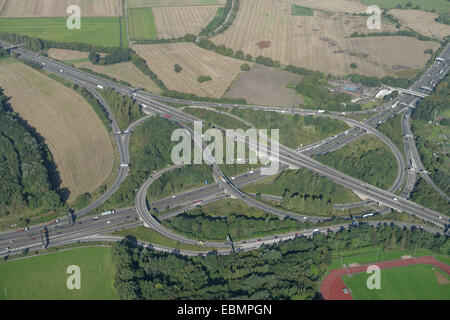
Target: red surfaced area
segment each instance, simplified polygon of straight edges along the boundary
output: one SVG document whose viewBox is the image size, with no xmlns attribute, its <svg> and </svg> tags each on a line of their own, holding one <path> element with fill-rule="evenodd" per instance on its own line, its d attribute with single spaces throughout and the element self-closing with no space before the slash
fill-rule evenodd
<svg viewBox="0 0 450 320">
<path fill-rule="evenodd" d="M 322 295 L 325 300 L 354 300 L 350 292 L 344 293 L 345 284 L 342 279 L 342 275 L 351 274 L 366 272 L 368 265 L 376 265 L 381 269 L 385 269 L 405 266 L 417 264 L 426 264 L 435 266 L 446 272 L 448 274 L 450 274 L 450 266 L 442 262 L 438 261 L 432 256 L 422 257 L 376 263 L 342 269 L 332 270 L 328 276 L 322 282 L 320 290 Z"/>
</svg>

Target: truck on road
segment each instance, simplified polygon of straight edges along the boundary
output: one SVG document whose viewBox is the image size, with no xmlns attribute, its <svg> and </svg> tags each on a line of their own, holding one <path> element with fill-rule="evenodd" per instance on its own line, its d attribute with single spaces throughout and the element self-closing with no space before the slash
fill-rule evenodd
<svg viewBox="0 0 450 320">
<path fill-rule="evenodd" d="M 115 212 L 115 210 L 112 210 L 104 212 L 100 215 L 104 216 L 112 214 L 116 213 Z"/>
</svg>

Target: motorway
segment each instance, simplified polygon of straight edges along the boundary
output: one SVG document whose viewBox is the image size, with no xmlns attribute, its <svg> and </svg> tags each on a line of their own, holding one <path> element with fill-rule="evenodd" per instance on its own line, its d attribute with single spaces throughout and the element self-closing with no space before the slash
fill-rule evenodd
<svg viewBox="0 0 450 320">
<path fill-rule="evenodd" d="M 436 224 L 441 227 L 448 223 L 447 219 L 439 219 L 439 214 L 431 210 L 424 208 L 401 197 L 394 199 L 395 195 L 391 193 L 365 184 L 357 180 L 342 174 L 315 161 L 306 155 L 284 147 L 280 145 L 280 162 L 296 167 L 305 167 L 326 177 L 340 184 L 358 192 L 379 203 L 401 211 L 408 212 Z M 39 56 L 17 47 L 16 51 L 21 57 L 41 64 L 46 70 L 57 74 L 73 82 L 91 89 L 95 96 L 95 89 L 98 85 L 110 87 L 124 94 L 129 94 L 132 89 L 91 75 L 47 58 Z M 159 114 L 166 113 L 184 122 L 192 122 L 193 118 L 175 108 L 163 104 L 154 100 L 182 103 L 189 103 L 185 101 L 156 96 L 148 93 L 138 92 L 132 94 L 138 102 L 148 104 L 152 111 Z M 372 127 L 381 123 L 397 112 L 398 105 L 386 108 L 380 113 L 365 123 Z M 223 186 L 233 195 L 243 199 L 251 204 L 259 202 L 242 193 L 233 182 L 224 176 Z M 115 139 L 123 148 L 119 147 L 119 157 L 122 163 L 128 163 L 128 149 L 125 139 Z M 194 102 L 197 105 L 239 107 L 261 109 L 272 111 L 283 112 L 282 109 L 270 110 L 266 107 L 229 105 Z M 357 130 L 363 132 L 378 132 L 372 128 L 359 126 Z M 127 169 L 120 170 L 116 182 L 126 177 Z M 78 212 L 77 216 L 92 210 L 90 206 Z M 442 55 L 448 60 L 448 46 Z M 138 212 L 144 212 L 147 208 L 146 203 L 144 207 L 138 208 Z M 341 135 L 333 139 L 349 139 Z M 311 113 L 311 111 L 296 110 L 295 112 Z M 114 129 L 114 121 L 112 121 L 113 131 L 118 132 L 118 127 Z M 289 213 L 282 211 L 280 215 L 289 216 Z M 88 236 L 96 229 L 88 230 Z M 69 237 L 76 238 L 72 233 L 68 233 Z M 403 94 L 397 102 L 402 102 Z M 137 196 L 137 203 L 142 203 Z M 110 188 L 111 194 L 116 190 Z M 340 141 L 335 145 L 342 145 Z M 114 119 L 111 113 L 110 120 Z M 221 173 L 217 170 L 216 176 Z M 448 70 L 448 63 L 446 69 L 445 74 Z M 125 172 L 124 177 L 120 172 Z M 301 216 L 302 219 L 307 216 Z"/>
</svg>

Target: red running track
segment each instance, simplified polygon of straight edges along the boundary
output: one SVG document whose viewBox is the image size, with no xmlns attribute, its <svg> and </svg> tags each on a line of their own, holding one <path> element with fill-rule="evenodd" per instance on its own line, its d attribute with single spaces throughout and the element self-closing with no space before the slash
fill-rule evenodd
<svg viewBox="0 0 450 320">
<path fill-rule="evenodd" d="M 320 288 L 320 292 L 325 300 L 354 300 L 350 293 L 345 294 L 343 291 L 345 285 L 341 277 L 349 273 L 352 274 L 366 272 L 368 265 L 375 265 L 382 269 L 394 268 L 399 267 L 417 264 L 424 264 L 436 266 L 450 275 L 450 266 L 435 259 L 434 256 L 425 256 L 422 257 L 390 261 L 375 263 L 343 269 L 332 270 L 328 276 L 323 281 Z"/>
</svg>

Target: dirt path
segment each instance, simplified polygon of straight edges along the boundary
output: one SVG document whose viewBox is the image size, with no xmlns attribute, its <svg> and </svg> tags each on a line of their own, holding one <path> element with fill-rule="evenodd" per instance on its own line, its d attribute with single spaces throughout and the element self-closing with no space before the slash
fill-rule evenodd
<svg viewBox="0 0 450 320">
<path fill-rule="evenodd" d="M 423 264 L 432 265 L 439 268 L 449 274 L 450 274 L 450 266 L 437 260 L 432 256 L 422 257 L 376 263 L 342 269 L 332 270 L 328 276 L 323 281 L 320 288 L 322 295 L 325 300 L 354 300 L 350 293 L 345 294 L 342 289 L 346 287 L 342 279 L 342 277 L 348 273 L 353 274 L 364 272 L 366 272 L 368 265 L 376 265 L 382 269 L 386 269 L 418 264 Z"/>
</svg>

